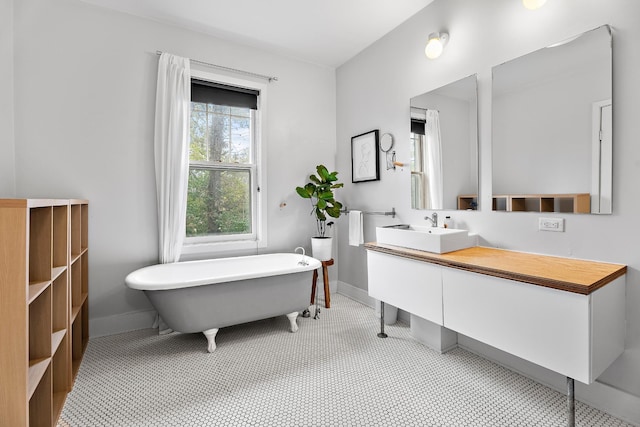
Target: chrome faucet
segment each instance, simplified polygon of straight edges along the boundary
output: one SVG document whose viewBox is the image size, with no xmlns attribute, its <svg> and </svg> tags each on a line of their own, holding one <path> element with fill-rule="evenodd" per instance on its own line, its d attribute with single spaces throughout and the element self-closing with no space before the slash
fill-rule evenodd
<svg viewBox="0 0 640 427">
<path fill-rule="evenodd" d="M 437 227 L 438 225 L 438 216 L 436 212 L 434 212 L 431 217 L 427 216 L 426 215 L 425 220 L 427 220 L 431 221 L 432 227 Z"/>
<path fill-rule="evenodd" d="M 305 249 L 302 247 L 296 247 L 294 250 L 295 253 L 297 253 L 297 250 L 300 249 L 302 250 L 302 256 L 301 260 L 297 263 L 298 265 L 305 266 L 309 265 L 309 264 L 306 259 L 305 253 Z"/>
</svg>

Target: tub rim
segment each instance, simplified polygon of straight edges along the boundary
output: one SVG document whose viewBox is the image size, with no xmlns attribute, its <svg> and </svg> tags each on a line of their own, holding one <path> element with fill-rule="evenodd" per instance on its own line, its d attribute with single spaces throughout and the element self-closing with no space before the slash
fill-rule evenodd
<svg viewBox="0 0 640 427">
<path fill-rule="evenodd" d="M 244 280 L 256 279 L 273 276 L 300 273 L 315 270 L 321 267 L 321 261 L 309 256 L 305 255 L 306 265 L 300 265 L 296 263 L 291 266 L 271 271 L 242 271 L 227 275 L 214 277 L 209 276 L 188 280 L 178 280 L 158 282 L 153 283 L 148 280 L 143 280 L 140 276 L 149 271 L 170 268 L 171 265 L 179 264 L 184 265 L 190 264 L 192 265 L 209 263 L 213 264 L 227 260 L 239 260 L 261 258 L 273 258 L 284 255 L 288 257 L 301 259 L 302 255 L 293 253 L 273 253 L 271 254 L 263 254 L 221 258 L 186 261 L 180 261 L 175 263 L 161 264 L 156 264 L 140 268 L 128 274 L 125 279 L 126 286 L 135 290 L 150 291 L 171 290 L 178 289 Z"/>
</svg>

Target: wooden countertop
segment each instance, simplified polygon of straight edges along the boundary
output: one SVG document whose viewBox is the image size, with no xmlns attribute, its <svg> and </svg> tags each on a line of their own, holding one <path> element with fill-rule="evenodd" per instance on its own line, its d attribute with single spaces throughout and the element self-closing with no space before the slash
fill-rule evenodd
<svg viewBox="0 0 640 427">
<path fill-rule="evenodd" d="M 443 254 L 438 254 L 389 245 L 374 243 L 365 243 L 365 249 L 468 271 L 581 294 L 587 295 L 626 273 L 627 266 L 622 265 L 527 253 L 479 246 Z"/>
</svg>

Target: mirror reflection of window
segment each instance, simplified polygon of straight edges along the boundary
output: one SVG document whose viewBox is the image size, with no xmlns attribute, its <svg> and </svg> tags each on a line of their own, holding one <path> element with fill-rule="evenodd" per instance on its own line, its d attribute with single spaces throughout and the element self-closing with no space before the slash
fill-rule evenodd
<svg viewBox="0 0 640 427">
<path fill-rule="evenodd" d="M 442 144 L 439 119 L 439 111 L 426 109 L 412 109 L 411 158 L 412 186 L 412 207 L 418 209 L 443 209 L 443 179 L 442 156 Z"/>
<path fill-rule="evenodd" d="M 411 182 L 412 208 L 417 209 L 426 209 L 426 191 L 427 187 L 426 180 L 426 174 L 424 158 L 424 153 L 426 114 L 426 110 L 415 108 L 411 108 L 411 145 L 410 149 L 411 165 Z"/>
<path fill-rule="evenodd" d="M 411 172 L 411 206 L 415 209 L 439 210 L 476 209 L 478 188 L 477 91 L 476 75 L 472 75 L 412 98 L 410 104 L 411 131 L 410 136 Z"/>
</svg>

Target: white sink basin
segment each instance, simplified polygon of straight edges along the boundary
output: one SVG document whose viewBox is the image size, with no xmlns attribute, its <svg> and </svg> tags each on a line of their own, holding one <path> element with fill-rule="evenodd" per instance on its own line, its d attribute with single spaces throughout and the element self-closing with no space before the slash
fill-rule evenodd
<svg viewBox="0 0 640 427">
<path fill-rule="evenodd" d="M 476 246 L 477 242 L 476 235 L 469 235 L 468 230 L 402 224 L 393 226 L 381 227 L 376 227 L 376 239 L 378 243 L 392 245 L 441 254 L 471 247 Z"/>
</svg>

